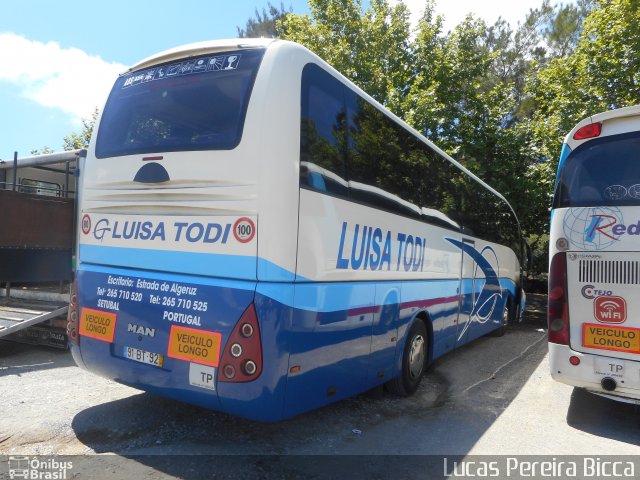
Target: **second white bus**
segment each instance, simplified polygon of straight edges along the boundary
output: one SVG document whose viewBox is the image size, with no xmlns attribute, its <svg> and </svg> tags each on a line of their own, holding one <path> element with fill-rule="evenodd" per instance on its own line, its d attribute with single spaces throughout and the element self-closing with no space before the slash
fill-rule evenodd
<svg viewBox="0 0 640 480">
<path fill-rule="evenodd" d="M 636 403 L 640 402 L 640 294 L 640 188 L 640 105 L 601 113 L 584 119 L 566 136 L 558 169 L 551 221 L 548 324 L 551 373 L 554 379 L 611 398 Z"/>
</svg>

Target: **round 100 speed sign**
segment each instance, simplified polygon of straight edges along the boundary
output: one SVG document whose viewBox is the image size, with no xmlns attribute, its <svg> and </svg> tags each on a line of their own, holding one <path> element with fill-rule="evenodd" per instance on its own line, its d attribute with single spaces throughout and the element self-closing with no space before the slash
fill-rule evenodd
<svg viewBox="0 0 640 480">
<path fill-rule="evenodd" d="M 252 240 L 255 234 L 256 230 L 255 224 L 251 219 L 246 217 L 242 217 L 236 221 L 233 227 L 233 233 L 237 241 L 241 243 L 247 243 Z"/>
</svg>

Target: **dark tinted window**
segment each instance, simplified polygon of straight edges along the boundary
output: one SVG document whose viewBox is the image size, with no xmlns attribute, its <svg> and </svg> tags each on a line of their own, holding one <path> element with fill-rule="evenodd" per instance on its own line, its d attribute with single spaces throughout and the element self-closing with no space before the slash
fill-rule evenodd
<svg viewBox="0 0 640 480">
<path fill-rule="evenodd" d="M 427 221 L 451 228 L 458 229 L 454 219 L 448 214 L 456 208 L 455 189 L 452 184 L 455 176 L 461 174 L 458 169 L 381 111 L 349 90 L 348 98 L 349 130 L 349 144 L 347 169 L 351 187 L 350 194 L 353 199 L 361 201 L 366 200 L 375 206 L 408 216 L 418 216 Z M 378 188 L 403 201 L 390 204 L 388 199 L 380 198 L 375 203 L 373 198 L 364 198 L 361 191 L 353 186 L 357 183 Z"/>
<path fill-rule="evenodd" d="M 401 188 L 390 185 L 390 177 L 394 178 L 402 150 L 399 144 L 397 133 L 385 115 L 375 107 L 353 93 L 349 92 L 348 110 L 349 114 L 349 150 L 348 162 L 349 180 L 376 187 L 394 194 Z"/>
<path fill-rule="evenodd" d="M 518 222 L 507 204 L 394 120 L 316 65 L 307 65 L 303 73 L 301 141 L 301 186 L 343 196 L 347 195 L 351 200 L 367 205 L 495 242 L 510 245 L 516 252 L 520 251 Z M 318 170 L 318 180 L 314 183 L 310 171 Z"/>
<path fill-rule="evenodd" d="M 484 189 L 476 189 L 475 197 L 476 199 L 476 206 L 473 210 L 475 213 L 472 218 L 473 225 L 480 233 L 480 237 L 493 242 L 505 244 L 510 247 L 516 252 L 520 252 L 520 234 L 517 221 L 509 205 L 501 199 L 489 191 Z"/>
<path fill-rule="evenodd" d="M 301 184 L 317 190 L 343 196 L 347 196 L 347 188 L 344 156 L 346 137 L 346 117 L 344 105 L 344 92 L 342 84 L 327 72 L 310 63 L 304 68 L 302 82 L 301 117 L 301 170 L 300 174 Z"/>
<path fill-rule="evenodd" d="M 154 67 L 123 76 L 117 80 L 106 105 L 99 127 L 95 156 L 99 158 L 143 153 L 219 149 L 232 149 L 240 142 L 247 105 L 253 84 L 264 50 L 260 49 L 229 52 L 190 58 L 177 62 Z"/>
<path fill-rule="evenodd" d="M 629 134 L 611 136 L 586 142 L 569 155 L 560 174 L 554 200 L 554 207 L 593 206 L 640 205 L 640 131 Z"/>
</svg>

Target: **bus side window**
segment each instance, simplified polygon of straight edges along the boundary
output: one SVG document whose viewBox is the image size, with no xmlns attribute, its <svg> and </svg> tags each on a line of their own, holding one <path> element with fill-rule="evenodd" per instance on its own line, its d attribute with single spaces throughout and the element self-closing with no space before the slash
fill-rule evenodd
<svg viewBox="0 0 640 480">
<path fill-rule="evenodd" d="M 343 85 L 331 75 L 313 64 L 309 64 L 303 69 L 302 82 L 300 159 L 300 185 L 323 192 L 346 197 L 348 191 L 345 176 L 344 148 L 346 135 Z"/>
</svg>

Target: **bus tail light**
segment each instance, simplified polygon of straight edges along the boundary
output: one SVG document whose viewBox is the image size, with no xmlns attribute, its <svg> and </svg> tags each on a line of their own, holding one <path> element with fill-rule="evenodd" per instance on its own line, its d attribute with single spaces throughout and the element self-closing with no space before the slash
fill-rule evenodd
<svg viewBox="0 0 640 480">
<path fill-rule="evenodd" d="M 260 332 L 255 307 L 252 303 L 244 312 L 231 334 L 223 351 L 218 378 L 218 382 L 248 382 L 258 378 L 262 370 L 262 353 Z"/>
<path fill-rule="evenodd" d="M 569 318 L 567 296 L 566 259 L 566 253 L 562 252 L 557 254 L 552 258 L 549 276 L 548 315 L 548 338 L 549 342 L 563 345 L 569 345 Z"/>
<path fill-rule="evenodd" d="M 590 124 L 586 125 L 577 130 L 573 137 L 574 140 L 580 140 L 597 137 L 601 134 L 602 123 L 597 122 Z"/>
<path fill-rule="evenodd" d="M 74 279 L 71 289 L 70 301 L 68 310 L 67 321 L 67 336 L 70 342 L 79 345 L 80 341 L 79 330 L 78 302 L 77 287 L 77 281 Z"/>
</svg>

